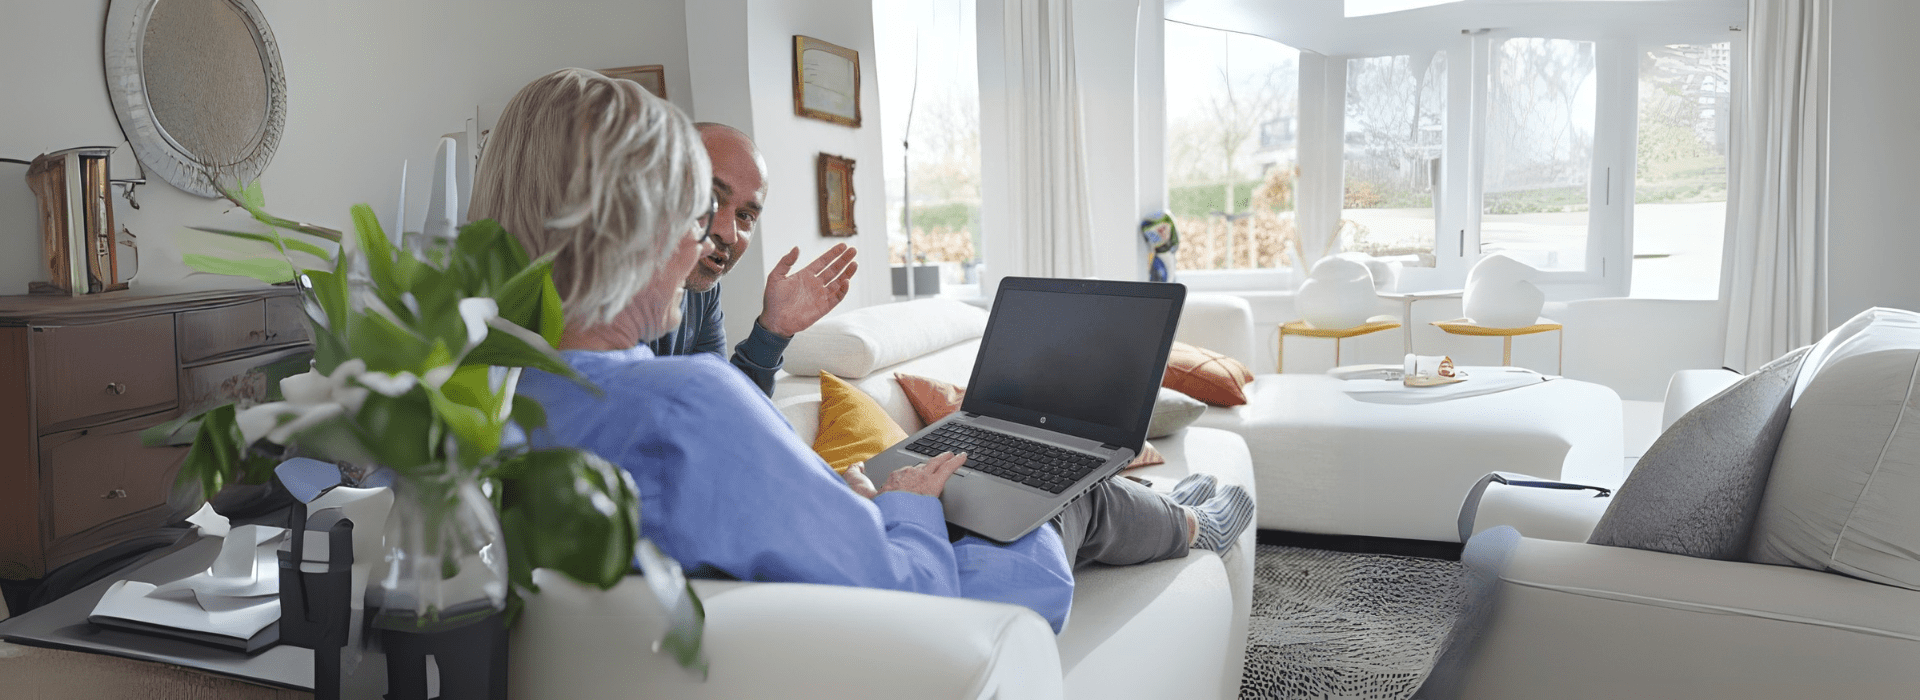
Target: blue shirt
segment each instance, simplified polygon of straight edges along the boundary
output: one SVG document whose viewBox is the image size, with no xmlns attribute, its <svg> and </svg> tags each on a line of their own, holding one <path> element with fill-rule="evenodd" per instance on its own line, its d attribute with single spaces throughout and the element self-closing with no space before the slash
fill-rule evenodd
<svg viewBox="0 0 1920 700">
<path fill-rule="evenodd" d="M 659 357 L 684 356 L 705 353 L 724 359 L 725 341 L 724 317 L 720 301 L 720 284 L 716 284 L 705 292 L 687 292 L 683 295 L 681 323 L 677 329 L 645 344 Z M 760 326 L 756 320 L 746 339 L 737 345 L 730 361 L 767 395 L 771 396 L 776 373 L 782 368 L 784 351 L 790 341 Z"/>
<path fill-rule="evenodd" d="M 642 533 L 694 575 L 723 575 L 742 580 L 820 583 L 902 590 L 1026 605 L 1043 616 L 1057 632 L 1065 627 L 1073 593 L 1072 569 L 1056 530 L 1049 524 L 1006 546 L 970 536 L 949 544 L 941 501 L 924 495 L 888 491 L 871 500 L 858 496 L 797 435 L 768 400 L 736 370 L 709 354 L 661 358 L 644 345 L 623 351 L 566 351 L 566 362 L 602 390 L 599 395 L 554 375 L 528 369 L 517 390 L 543 404 L 549 423 L 529 436 L 534 447 L 569 446 L 593 451 L 631 473 L 640 492 Z"/>
</svg>

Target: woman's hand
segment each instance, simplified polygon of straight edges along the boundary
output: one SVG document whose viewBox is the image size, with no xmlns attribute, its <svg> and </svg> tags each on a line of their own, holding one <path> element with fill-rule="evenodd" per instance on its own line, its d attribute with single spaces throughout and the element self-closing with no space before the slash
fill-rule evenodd
<svg viewBox="0 0 1920 700">
<path fill-rule="evenodd" d="M 900 491 L 936 497 L 940 496 L 949 477 L 966 462 L 966 453 L 945 452 L 924 463 L 899 469 L 890 474 L 885 485 L 880 490 L 881 492 Z"/>
<path fill-rule="evenodd" d="M 864 462 L 858 462 L 847 467 L 841 474 L 844 480 L 855 493 L 863 497 L 871 499 L 878 494 L 870 479 L 864 472 Z"/>
</svg>

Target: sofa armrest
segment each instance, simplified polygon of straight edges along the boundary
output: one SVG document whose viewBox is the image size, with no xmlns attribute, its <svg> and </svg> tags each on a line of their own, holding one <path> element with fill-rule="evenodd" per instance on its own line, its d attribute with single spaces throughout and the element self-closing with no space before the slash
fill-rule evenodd
<svg viewBox="0 0 1920 700">
<path fill-rule="evenodd" d="M 803 584 L 695 581 L 707 614 L 704 646 L 711 673 L 705 681 L 650 648 L 665 627 L 664 615 L 638 576 L 603 592 L 541 569 L 534 578 L 543 591 L 530 597 L 510 639 L 510 686 L 514 698 L 834 698 L 1060 698 L 1063 677 L 1054 636 L 1046 622 L 1027 608 L 973 600 L 850 587 Z"/>
<path fill-rule="evenodd" d="M 819 429 L 819 411 L 824 399 L 821 394 L 816 392 L 786 397 L 775 401 L 776 409 L 780 411 L 802 442 L 811 445 L 817 436 Z"/>
<path fill-rule="evenodd" d="M 1669 383 L 1665 396 L 1661 428 L 1663 432 L 1681 417 L 1698 405 L 1740 380 L 1743 375 L 1726 369 L 1710 370 L 1683 370 L 1675 373 Z"/>
<path fill-rule="evenodd" d="M 1207 293 L 1193 293 L 1186 297 L 1176 332 L 1176 340 L 1215 351 L 1238 360 L 1249 368 L 1255 367 L 1255 347 L 1253 318 L 1250 304 L 1245 298 L 1229 294 Z"/>
<path fill-rule="evenodd" d="M 1515 537 L 1516 544 L 1502 562 L 1495 564 L 1496 584 L 1478 644 L 1468 655 L 1462 698 L 1582 698 L 1675 697 L 1704 698 L 1909 697 L 1920 684 L 1920 592 L 1805 569 L 1703 559 L 1632 549 Z"/>
<path fill-rule="evenodd" d="M 1559 481 L 1510 472 L 1492 472 L 1481 478 L 1467 493 L 1459 513 L 1457 529 L 1460 542 L 1468 542 L 1472 536 L 1491 527 L 1510 526 L 1529 537 L 1585 543 L 1611 501 L 1612 490 L 1602 486 Z"/>
</svg>

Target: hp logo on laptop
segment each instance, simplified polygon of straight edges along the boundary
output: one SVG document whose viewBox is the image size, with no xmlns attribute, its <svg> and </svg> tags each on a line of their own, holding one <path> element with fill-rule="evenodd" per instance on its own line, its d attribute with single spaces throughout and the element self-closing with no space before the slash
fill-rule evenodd
<svg viewBox="0 0 1920 700">
<path fill-rule="evenodd" d="M 1047 422 L 1047 418 L 1043 416 L 1040 419 L 1040 423 L 1044 424 Z"/>
</svg>

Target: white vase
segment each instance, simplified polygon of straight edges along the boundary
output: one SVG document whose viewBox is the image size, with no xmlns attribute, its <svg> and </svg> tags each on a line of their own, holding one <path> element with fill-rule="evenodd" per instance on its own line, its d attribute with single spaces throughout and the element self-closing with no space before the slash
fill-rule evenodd
<svg viewBox="0 0 1920 700">
<path fill-rule="evenodd" d="M 1372 276 L 1366 265 L 1350 259 L 1330 257 L 1318 261 L 1295 296 L 1295 306 L 1300 318 L 1313 327 L 1327 329 L 1347 328 L 1360 325 L 1371 316 L 1377 299 Z"/>
<path fill-rule="evenodd" d="M 1516 328 L 1532 325 L 1537 321 L 1544 306 L 1544 293 L 1530 281 L 1537 270 L 1505 255 L 1494 254 L 1484 257 L 1469 273 L 1463 295 L 1463 311 L 1468 319 L 1479 325 L 1492 328 Z"/>
</svg>

